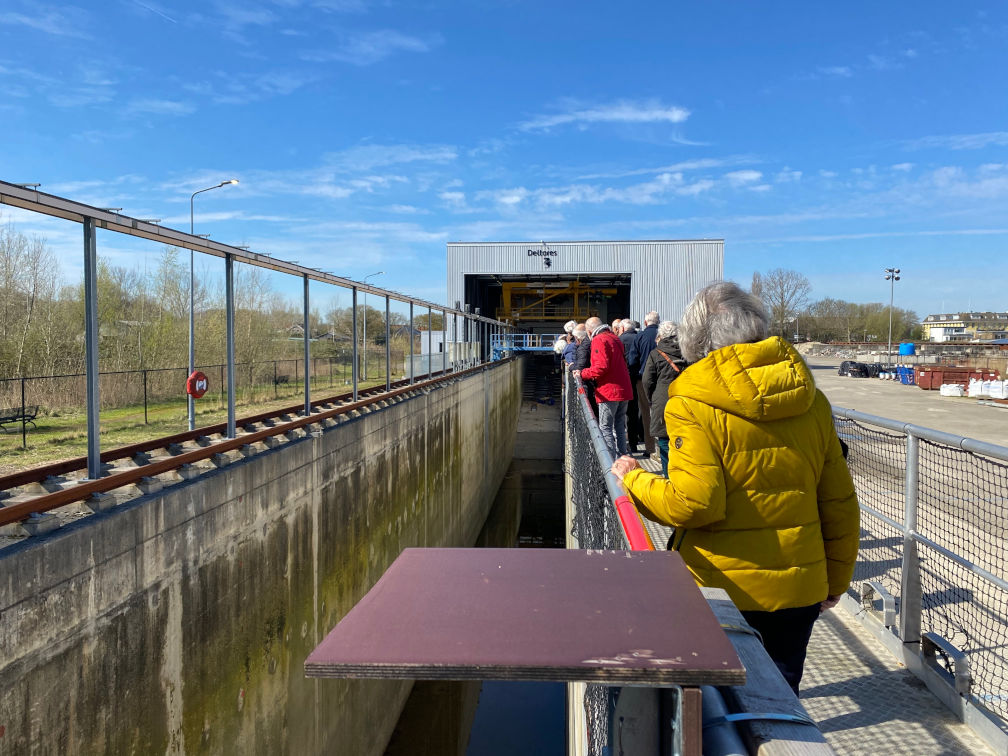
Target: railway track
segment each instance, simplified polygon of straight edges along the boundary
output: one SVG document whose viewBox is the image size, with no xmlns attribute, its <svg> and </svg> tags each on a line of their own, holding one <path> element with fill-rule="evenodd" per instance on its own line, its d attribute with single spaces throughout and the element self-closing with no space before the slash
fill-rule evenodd
<svg viewBox="0 0 1008 756">
<path fill-rule="evenodd" d="M 62 524 L 62 519 L 44 515 L 77 504 L 73 511 L 60 512 L 70 519 L 112 507 L 132 498 L 154 492 L 166 485 L 178 484 L 212 470 L 335 426 L 350 416 L 397 401 L 441 383 L 483 369 L 479 366 L 465 370 L 440 374 L 427 380 L 394 382 L 387 392 L 384 387 L 358 392 L 358 400 L 354 402 L 352 392 L 311 401 L 311 415 L 304 415 L 304 403 L 238 418 L 235 438 L 226 438 L 227 424 L 221 423 L 105 451 L 100 454 L 102 476 L 96 479 L 87 479 L 87 457 L 80 457 L 18 472 L 0 478 L 0 527 L 21 525 L 30 534 L 45 532 Z"/>
</svg>

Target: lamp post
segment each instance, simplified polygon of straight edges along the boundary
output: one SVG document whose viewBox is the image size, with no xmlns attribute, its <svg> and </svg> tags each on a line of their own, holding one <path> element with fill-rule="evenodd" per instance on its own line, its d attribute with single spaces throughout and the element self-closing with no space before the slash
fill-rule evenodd
<svg viewBox="0 0 1008 756">
<path fill-rule="evenodd" d="M 194 324 L 194 251 L 190 249 L 190 291 L 189 314 L 189 332 L 188 336 L 189 358 L 188 372 L 190 376 L 195 371 Z M 198 194 L 222 187 L 226 185 L 239 183 L 237 179 L 230 179 L 213 186 L 192 193 L 190 203 L 190 235 L 194 235 L 194 198 Z M 188 395 L 188 426 L 190 431 L 195 429 L 195 408 L 193 396 Z"/>
<path fill-rule="evenodd" d="M 893 301 L 894 295 L 894 286 L 895 282 L 900 280 L 900 268 L 884 268 L 885 276 L 885 280 L 889 280 L 891 289 L 890 296 L 889 319 L 889 331 L 887 351 L 887 368 L 891 363 L 892 326 Z"/>
<path fill-rule="evenodd" d="M 366 339 L 367 325 L 366 298 L 367 292 L 363 291 L 363 330 L 362 341 L 363 353 L 362 376 L 362 380 L 367 380 L 367 350 Z M 367 275 L 361 281 L 365 284 L 368 278 L 384 274 L 384 270 Z"/>
</svg>

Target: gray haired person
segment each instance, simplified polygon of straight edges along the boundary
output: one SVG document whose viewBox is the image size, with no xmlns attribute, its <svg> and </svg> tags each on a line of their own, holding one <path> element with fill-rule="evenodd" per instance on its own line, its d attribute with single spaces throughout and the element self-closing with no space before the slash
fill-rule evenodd
<svg viewBox="0 0 1008 756">
<path fill-rule="evenodd" d="M 681 373 L 686 365 L 679 346 L 677 324 L 672 321 L 664 321 L 658 326 L 656 347 L 651 351 L 644 365 L 641 381 L 640 403 L 648 402 L 650 409 L 650 431 L 655 440 L 662 466 L 662 476 L 667 477 L 668 471 L 669 437 L 664 415 L 670 385 Z"/>
<path fill-rule="evenodd" d="M 624 358 L 627 365 L 631 383 L 632 397 L 627 406 L 627 434 L 629 451 L 633 454 L 637 452 L 637 447 L 645 438 L 646 431 L 642 422 L 638 404 L 640 363 L 636 346 L 638 323 L 629 318 L 621 320 L 621 332 L 618 337 L 623 346 Z"/>
<path fill-rule="evenodd" d="M 791 345 L 779 337 L 769 337 L 769 318 L 761 301 L 731 282 L 720 282 L 703 288 L 686 309 L 679 331 L 680 346 L 689 366 L 670 386 L 664 414 L 670 441 L 667 479 L 646 471 L 629 455 L 616 460 L 611 469 L 643 514 L 676 529 L 675 548 L 700 585 L 725 589 L 750 626 L 759 631 L 767 652 L 797 696 L 812 626 L 822 611 L 835 605 L 850 586 L 859 544 L 859 509 L 855 490 L 834 425 L 829 400 L 817 389 L 809 367 Z"/>
<path fill-rule="evenodd" d="M 657 311 L 650 311 L 644 316 L 645 328 L 635 335 L 634 350 L 639 368 L 636 372 L 631 372 L 631 377 L 634 382 L 635 393 L 638 398 L 638 407 L 643 431 L 642 433 L 647 455 L 653 455 L 656 450 L 655 437 L 651 431 L 652 421 L 652 413 L 648 396 L 642 385 L 643 372 L 650 353 L 655 347 L 657 340 L 657 331 L 660 318 Z"/>
</svg>

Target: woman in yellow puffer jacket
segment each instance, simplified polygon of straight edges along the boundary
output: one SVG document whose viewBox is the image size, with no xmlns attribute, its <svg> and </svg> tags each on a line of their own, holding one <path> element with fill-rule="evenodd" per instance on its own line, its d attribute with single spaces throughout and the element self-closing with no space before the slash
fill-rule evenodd
<svg viewBox="0 0 1008 756">
<path fill-rule="evenodd" d="M 777 337 L 767 338 L 768 318 L 761 302 L 732 283 L 719 282 L 700 291 L 688 307 L 678 333 L 683 354 L 690 364 L 670 387 L 665 418 L 670 441 L 668 479 L 643 471 L 632 457 L 620 457 L 612 467 L 643 514 L 676 529 L 673 543 L 700 585 L 724 588 L 750 624 L 761 633 L 767 651 L 797 695 L 811 629 L 820 612 L 835 605 L 850 583 L 859 543 L 859 510 L 853 483 L 834 428 L 828 399 L 817 389 L 808 367 L 791 345 Z"/>
</svg>

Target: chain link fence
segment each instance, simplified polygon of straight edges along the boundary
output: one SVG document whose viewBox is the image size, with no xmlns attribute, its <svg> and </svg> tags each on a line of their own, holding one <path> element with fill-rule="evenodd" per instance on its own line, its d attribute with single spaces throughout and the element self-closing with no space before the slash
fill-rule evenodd
<svg viewBox="0 0 1008 756">
<path fill-rule="evenodd" d="M 1006 559 L 1008 540 L 1008 449 L 845 410 L 837 410 L 834 419 L 839 436 L 849 444 L 848 461 L 862 507 L 862 538 L 851 593 L 856 594 L 865 581 L 875 581 L 897 599 L 899 622 L 897 631 L 904 642 L 918 641 L 921 633 L 934 633 L 967 655 L 972 681 L 969 698 L 1003 720 L 1008 719 L 1008 662 L 1003 653 L 1008 646 L 1008 589 Z M 954 660 L 939 654 L 951 675 Z"/>
<path fill-rule="evenodd" d="M 567 450 L 565 457 L 565 472 L 571 479 L 572 513 L 571 534 L 580 549 L 628 549 L 627 540 L 622 530 L 605 476 L 612 461 L 607 452 L 600 455 L 593 442 L 591 428 L 597 421 L 584 394 L 580 393 L 574 379 L 567 372 L 564 384 L 564 415 Z M 589 756 L 600 756 L 608 752 L 610 720 L 620 688 L 588 683 L 585 690 L 584 706 Z"/>
</svg>

